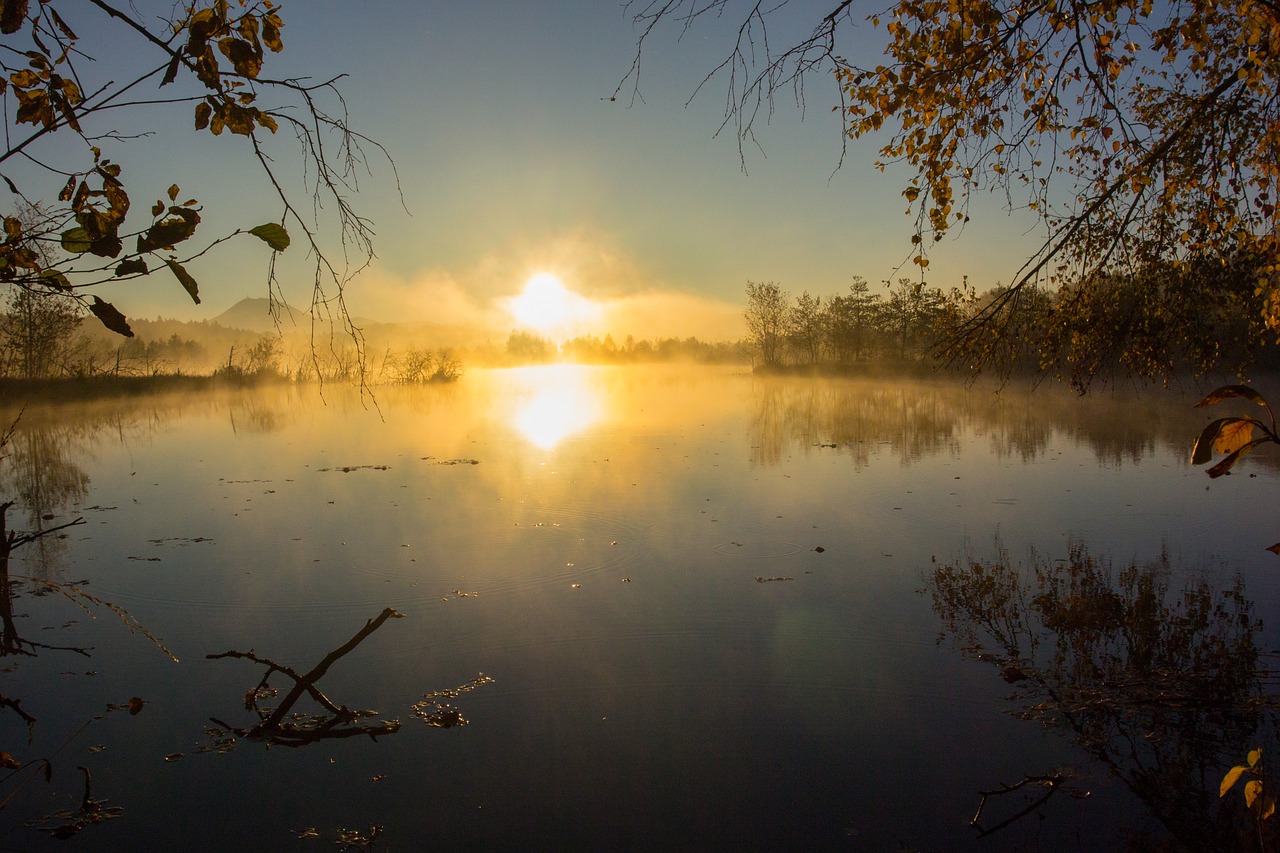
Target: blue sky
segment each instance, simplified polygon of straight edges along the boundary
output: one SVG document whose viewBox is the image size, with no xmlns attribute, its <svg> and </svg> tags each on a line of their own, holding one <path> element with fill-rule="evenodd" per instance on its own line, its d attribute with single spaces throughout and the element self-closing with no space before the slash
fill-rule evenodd
<svg viewBox="0 0 1280 853">
<path fill-rule="evenodd" d="M 608 100 L 632 62 L 638 31 L 620 5 L 612 2 L 533 3 L 478 0 L 462 3 L 311 1 L 283 6 L 285 52 L 266 66 L 273 74 L 348 75 L 341 83 L 353 125 L 385 146 L 398 170 L 403 207 L 389 166 L 375 155 L 354 204 L 377 229 L 377 263 L 353 283 L 348 295 L 353 312 L 377 319 L 511 325 L 501 306 L 536 272 L 552 272 L 574 292 L 618 306 L 603 333 L 732 335 L 748 280 L 775 280 L 791 292 L 843 293 L 855 273 L 873 282 L 913 273 L 909 263 L 911 225 L 900 192 L 911 174 L 899 168 L 880 173 L 872 165 L 881 140 L 850 141 L 843 167 L 835 85 L 828 76 L 810 79 L 803 113 L 783 96 L 770 123 L 756 126 L 762 151 L 748 147 L 745 172 L 731 131 L 716 135 L 723 116 L 724 82 L 713 81 L 687 106 L 700 79 L 724 57 L 735 22 L 709 20 L 682 36 L 673 26 L 658 32 L 647 45 L 639 99 Z M 173 180 L 205 204 L 206 236 L 278 217 L 238 137 L 194 138 L 186 105 L 170 115 L 152 110 L 143 121 L 158 132 L 154 138 L 110 145 L 110 152 L 134 178 L 158 193 Z M 135 317 L 210 318 L 245 296 L 264 296 L 265 251 L 251 240 L 223 247 L 192 265 L 203 288 L 204 305 L 194 306 L 167 276 L 102 293 Z M 929 281 L 948 288 L 966 276 L 981 289 L 1011 277 L 1030 247 L 1026 222 L 984 201 L 965 232 L 933 249 Z M 288 299 L 305 304 L 310 296 L 309 262 L 292 248 L 280 270 Z M 845 48 L 864 61 L 883 34 L 867 24 Z M 825 11 L 822 3 L 793 2 L 796 33 Z M 272 150 L 285 170 L 295 149 L 287 139 L 274 139 Z"/>
</svg>

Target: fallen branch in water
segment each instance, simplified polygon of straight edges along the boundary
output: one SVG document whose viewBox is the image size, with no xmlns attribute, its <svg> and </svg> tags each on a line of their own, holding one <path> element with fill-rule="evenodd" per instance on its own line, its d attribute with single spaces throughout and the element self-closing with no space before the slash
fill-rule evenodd
<svg viewBox="0 0 1280 853">
<path fill-rule="evenodd" d="M 327 672 L 332 665 L 352 650 L 390 618 L 403 618 L 403 614 L 387 607 L 345 643 L 331 651 L 309 672 L 302 674 L 287 666 L 249 652 L 235 651 L 207 655 L 207 659 L 236 658 L 249 660 L 266 668 L 260 682 L 245 694 L 245 707 L 259 715 L 259 722 L 247 728 L 238 728 L 211 717 L 212 722 L 241 737 L 287 746 L 300 746 L 326 739 L 367 735 L 375 739 L 380 735 L 394 733 L 400 729 L 400 721 L 394 720 L 354 725 L 359 719 L 377 716 L 377 711 L 356 710 L 334 703 L 318 688 L 317 683 Z M 280 704 L 273 709 L 260 706 L 258 701 L 275 695 L 276 691 L 269 686 L 269 679 L 276 671 L 293 680 L 293 685 Z M 329 713 L 325 715 L 306 715 L 293 713 L 293 707 L 305 693 Z"/>
<path fill-rule="evenodd" d="M 1010 825 L 1045 804 L 1064 781 L 1064 776 L 1058 772 L 1046 775 L 1028 776 L 1013 785 L 1003 785 L 997 790 L 980 792 L 980 801 L 976 812 L 969 824 L 977 829 L 979 838 L 992 834 Z M 989 797 L 1011 793 L 1029 785 L 1038 785 L 1045 788 L 1044 793 L 1020 811 L 989 828 L 981 827 L 981 820 Z"/>
</svg>

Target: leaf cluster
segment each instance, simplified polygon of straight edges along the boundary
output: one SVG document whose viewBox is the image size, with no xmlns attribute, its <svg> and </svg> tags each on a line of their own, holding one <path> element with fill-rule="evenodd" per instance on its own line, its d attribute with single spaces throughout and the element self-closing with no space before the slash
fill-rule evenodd
<svg viewBox="0 0 1280 853">
<path fill-rule="evenodd" d="M 101 0 L 72 5 L 64 0 L 6 0 L 0 6 L 0 102 L 5 107 L 6 143 L 0 154 L 0 177 L 18 201 L 6 215 L 0 210 L 0 281 L 41 293 L 56 291 L 80 301 L 111 330 L 128 337 L 133 333 L 123 313 L 86 289 L 167 270 L 196 303 L 200 303 L 199 284 L 189 263 L 237 234 L 250 233 L 279 253 L 290 245 L 289 219 L 303 228 L 316 262 L 316 299 L 328 299 L 321 278 L 331 277 L 340 291 L 352 272 L 331 265 L 314 232 L 315 213 L 305 220 L 284 191 L 258 132 L 274 134 L 287 122 L 299 139 L 315 211 L 322 209 L 321 195 L 336 199 L 344 263 L 351 263 L 346 251 L 351 242 L 371 257 L 371 230 L 347 205 L 353 167 L 364 162 L 360 137 L 348 128 L 345 115 L 327 115 L 317 97 L 325 91 L 340 98 L 334 79 L 316 84 L 266 77 L 266 60 L 284 50 L 282 9 L 271 0 L 198 0 L 179 7 L 157 28 L 135 8 Z M 180 199 L 177 181 L 150 207 L 151 221 L 135 224 L 137 190 L 103 146 L 147 133 L 136 108 L 169 105 L 194 110 L 193 131 L 241 138 L 282 207 L 280 220 L 230 232 L 194 247 L 204 213 L 198 199 Z M 119 80 L 104 78 L 88 52 L 102 45 L 126 69 Z M 60 144 L 52 157 L 35 156 L 55 133 L 83 143 L 84 163 Z M 327 150 L 320 134 L 338 133 L 341 145 Z M 279 96 L 274 106 L 263 105 L 267 92 Z M 273 261 L 268 271 L 268 287 L 276 286 Z"/>
<path fill-rule="evenodd" d="M 1219 796 L 1224 797 L 1244 775 L 1250 776 L 1244 787 L 1243 794 L 1247 808 L 1255 812 L 1259 820 L 1269 819 L 1276 811 L 1275 797 L 1267 792 L 1261 761 L 1262 751 L 1256 748 L 1249 751 L 1247 758 L 1247 765 L 1237 765 L 1232 767 L 1223 778 L 1220 785 Z"/>
<path fill-rule="evenodd" d="M 918 234 L 937 239 L 966 218 L 971 192 L 990 188 L 1019 201 L 1043 220 L 1050 237 L 1022 280 L 1029 280 L 1055 258 L 1080 274 L 1107 270 L 1113 263 L 1247 252 L 1261 259 L 1255 271 L 1259 287 L 1274 288 L 1277 212 L 1275 192 L 1280 169 L 1275 153 L 1280 142 L 1276 88 L 1280 75 L 1280 19 L 1273 4 L 1251 0 L 1158 4 L 1148 0 L 901 0 L 871 22 L 887 32 L 886 61 L 869 69 L 843 63 L 837 73 L 848 103 L 844 108 L 848 133 L 855 138 L 890 127 L 890 140 L 880 149 L 881 165 L 905 160 L 918 174 L 903 194 L 918 215 Z M 1053 188 L 1064 177 L 1069 195 Z"/>
</svg>

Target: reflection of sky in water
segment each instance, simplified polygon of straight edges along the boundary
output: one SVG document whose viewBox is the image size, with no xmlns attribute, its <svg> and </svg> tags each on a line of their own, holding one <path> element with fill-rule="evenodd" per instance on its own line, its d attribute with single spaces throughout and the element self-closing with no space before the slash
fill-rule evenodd
<svg viewBox="0 0 1280 853">
<path fill-rule="evenodd" d="M 288 847 L 287 827 L 385 824 L 394 848 L 704 849 L 873 849 L 967 849 L 974 793 L 1062 763 L 1089 764 L 1064 741 L 1007 715 L 1007 684 L 935 640 L 940 626 L 919 588 L 932 559 L 949 560 L 969 541 L 981 558 L 997 533 L 1018 558 L 1029 546 L 1054 559 L 1073 537 L 1121 562 L 1169 548 L 1193 570 L 1206 553 L 1224 558 L 1204 571 L 1243 575 L 1276 643 L 1269 508 L 1280 484 L 1261 455 L 1236 476 L 1211 483 L 1185 459 L 1200 422 L 1183 401 L 1029 400 L 939 384 L 759 380 L 737 370 L 552 368 L 473 372 L 453 388 L 383 389 L 377 410 L 332 387 L 323 402 L 304 391 L 272 389 L 179 402 L 147 401 L 87 425 L 65 455 L 89 475 L 83 525 L 67 539 L 66 572 L 137 616 L 184 660 L 172 666 L 109 618 L 81 621 L 50 641 L 97 645 L 93 679 L 60 676 L 72 663 L 51 654 L 24 661 L 0 691 L 23 697 L 42 720 L 32 754 L 53 754 L 69 732 L 109 702 L 140 695 L 153 702 L 136 721 L 101 725 L 112 764 L 93 764 L 95 785 L 128 815 L 92 838 L 103 846 L 192 847 L 192 832 L 246 849 Z M 445 732 L 412 726 L 383 741 L 265 752 L 245 744 L 233 756 L 163 764 L 157 756 L 192 749 L 212 714 L 243 722 L 239 699 L 259 676 L 252 668 L 203 656 L 239 647 L 306 668 L 387 605 L 404 612 L 333 669 L 322 685 L 333 700 L 399 717 L 424 691 L 461 685 L 483 672 L 496 682 L 457 700 L 472 727 Z M 1095 772 L 1091 802 L 1057 807 L 1036 849 L 1106 849 L 1108 816 L 1142 809 Z M 64 604 L 40 599 L 30 624 L 60 624 L 68 618 Z M 67 413 L 32 409 L 22 423 L 66 422 Z M 210 800 L 242 822 L 203 820 Z M 261 779 L 289 779 L 263 807 Z M 977 849 L 1014 849 L 1027 837 L 1014 834 Z"/>
</svg>

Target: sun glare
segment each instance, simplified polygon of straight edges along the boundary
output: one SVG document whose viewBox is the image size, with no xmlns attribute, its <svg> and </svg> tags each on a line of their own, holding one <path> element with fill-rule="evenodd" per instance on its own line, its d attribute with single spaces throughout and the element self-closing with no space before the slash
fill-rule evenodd
<svg viewBox="0 0 1280 853">
<path fill-rule="evenodd" d="M 587 429 L 602 418 L 602 405 L 597 393 L 588 385 L 582 369 L 571 364 L 521 369 L 519 376 L 527 383 L 532 394 L 515 413 L 514 426 L 526 439 L 543 450 L 550 450 L 569 436 Z"/>
<path fill-rule="evenodd" d="M 509 310 L 520 325 L 544 333 L 567 329 L 575 325 L 588 323 L 597 317 L 600 308 L 589 300 L 568 290 L 558 278 L 548 273 L 541 273 L 530 278 L 520 295 L 509 301 Z"/>
</svg>

